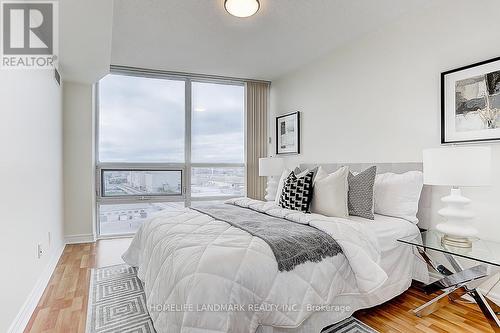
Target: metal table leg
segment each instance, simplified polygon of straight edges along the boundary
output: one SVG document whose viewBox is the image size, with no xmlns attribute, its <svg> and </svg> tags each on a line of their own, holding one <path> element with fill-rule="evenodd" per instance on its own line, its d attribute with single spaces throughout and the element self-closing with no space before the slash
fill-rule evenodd
<svg viewBox="0 0 500 333">
<path fill-rule="evenodd" d="M 451 275 L 454 273 L 449 270 L 443 265 L 435 262 L 428 256 L 424 249 L 417 247 L 417 249 L 419 253 L 428 265 L 429 265 L 437 272 L 441 274 L 447 276 L 447 275 Z"/>
<path fill-rule="evenodd" d="M 428 286 L 434 285 L 441 285 L 448 288 L 440 289 L 444 292 L 413 311 L 419 317 L 425 316 L 430 314 L 446 304 L 445 300 L 447 296 L 453 301 L 466 294 L 471 295 L 478 305 L 495 333 L 500 333 L 500 321 L 496 313 L 499 307 L 476 289 L 480 282 L 489 277 L 486 271 L 483 271 L 481 265 L 466 270 L 451 254 L 443 253 L 446 258 L 457 273 L 453 273 L 442 265 L 433 261 L 427 254 L 424 249 L 418 248 L 420 254 L 428 264 L 438 272 L 446 277 Z"/>
<path fill-rule="evenodd" d="M 450 287 L 461 285 L 468 287 L 468 284 L 482 279 L 488 276 L 487 271 L 487 267 L 481 264 L 447 276 L 426 286 L 424 289 L 426 293 L 431 294 L 435 292 L 440 290 L 444 290 Z"/>
<path fill-rule="evenodd" d="M 451 255 L 447 253 L 442 253 L 452 266 L 456 272 L 459 272 L 464 270 L 464 267 Z"/>
<path fill-rule="evenodd" d="M 412 311 L 417 315 L 415 316 L 422 317 L 431 314 L 443 306 L 447 304 L 446 298 L 458 289 L 462 288 L 464 286 L 458 286 L 454 287 L 451 287 L 447 289 L 441 294 L 429 301 Z"/>
<path fill-rule="evenodd" d="M 489 299 L 476 289 L 472 289 L 469 293 L 474 299 L 480 308 L 486 318 L 489 322 L 492 328 L 496 333 L 500 333 L 500 321 L 494 310 L 492 309 L 493 302 L 489 300 Z"/>
</svg>

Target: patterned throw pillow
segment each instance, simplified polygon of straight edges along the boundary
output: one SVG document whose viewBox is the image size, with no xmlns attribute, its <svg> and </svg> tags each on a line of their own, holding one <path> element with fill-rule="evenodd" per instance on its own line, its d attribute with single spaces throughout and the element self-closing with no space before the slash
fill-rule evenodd
<svg viewBox="0 0 500 333">
<path fill-rule="evenodd" d="M 283 208 L 304 212 L 308 212 L 313 192 L 313 182 L 314 172 L 311 171 L 301 178 L 297 178 L 294 172 L 291 173 L 285 181 L 282 192 L 280 198 L 279 205 Z"/>
<path fill-rule="evenodd" d="M 374 186 L 376 174 L 376 166 L 373 166 L 356 175 L 349 173 L 348 178 L 348 184 L 349 188 L 348 195 L 348 205 L 349 215 L 359 216 L 364 218 L 374 220 Z"/>
</svg>

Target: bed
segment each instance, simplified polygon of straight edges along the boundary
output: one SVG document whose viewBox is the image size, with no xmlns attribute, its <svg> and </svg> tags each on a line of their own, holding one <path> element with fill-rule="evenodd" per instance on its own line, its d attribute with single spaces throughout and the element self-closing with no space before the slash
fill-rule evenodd
<svg viewBox="0 0 500 333">
<path fill-rule="evenodd" d="M 413 279 L 425 283 L 429 282 L 428 269 L 422 260 L 412 252 L 411 248 L 397 243 L 395 239 L 419 233 L 418 229 L 408 221 L 375 214 L 375 221 L 370 221 L 356 217 L 350 217 L 354 222 L 358 223 L 375 235 L 381 250 L 381 258 L 380 265 L 388 275 L 388 279 L 381 288 L 367 295 L 355 295 L 351 294 L 337 295 L 336 304 L 349 304 L 349 311 L 343 312 L 315 312 L 309 317 L 297 328 L 282 328 L 266 326 L 259 327 L 257 333 L 292 333 L 321 332 L 321 329 L 344 319 L 348 317 L 357 310 L 372 307 L 383 303 L 401 294 L 409 288 Z"/>
<path fill-rule="evenodd" d="M 414 279 L 426 282 L 428 278 L 425 263 L 416 256 L 409 247 L 398 245 L 396 238 L 418 234 L 418 226 L 405 220 L 377 215 L 373 221 L 357 217 L 343 219 L 296 212 L 280 208 L 273 204 L 246 198 L 228 200 L 228 205 L 311 226 L 333 237 L 342 249 L 341 253 L 316 262 L 305 262 L 288 271 L 279 271 L 275 256 L 266 242 L 230 224 L 196 210 L 188 209 L 161 213 L 145 223 L 139 230 L 123 258 L 129 264 L 138 268 L 138 277 L 143 281 L 149 310 L 157 332 L 234 332 L 285 333 L 320 332 L 322 328 L 348 317 L 355 311 L 382 303 L 405 291 Z M 417 164 L 377 164 L 381 172 L 417 170 L 422 166 Z M 352 170 L 365 168 L 362 164 L 350 166 Z M 337 165 L 324 165 L 328 169 L 333 170 Z M 425 194 L 421 203 L 426 204 Z"/>
</svg>

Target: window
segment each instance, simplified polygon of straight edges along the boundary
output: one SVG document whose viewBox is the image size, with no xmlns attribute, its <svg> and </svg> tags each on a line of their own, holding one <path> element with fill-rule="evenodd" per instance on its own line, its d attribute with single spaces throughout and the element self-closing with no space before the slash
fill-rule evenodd
<svg viewBox="0 0 500 333">
<path fill-rule="evenodd" d="M 245 195 L 245 90 L 242 82 L 203 80 L 188 76 L 169 77 L 160 73 L 115 70 L 99 82 L 97 103 L 97 147 L 96 151 L 98 190 L 98 232 L 100 236 L 134 233 L 144 220 L 162 210 L 177 209 L 190 205 L 193 200 L 216 200 Z"/>
<path fill-rule="evenodd" d="M 191 193 L 193 198 L 201 198 L 216 197 L 231 196 L 236 197 L 245 195 L 245 167 L 221 167 L 215 168 L 205 167 L 201 168 L 197 167 L 193 167 L 191 177 Z"/>
<path fill-rule="evenodd" d="M 192 154 L 191 185 L 191 194 L 193 199 L 200 198 L 209 198 L 229 196 L 245 196 L 244 132 L 244 87 L 240 85 L 217 84 L 213 83 L 195 82 L 192 85 Z"/>
<path fill-rule="evenodd" d="M 135 196 L 178 196 L 182 195 L 182 170 L 163 170 L 159 171 L 151 170 L 146 171 L 142 170 L 115 170 L 101 169 L 102 195 L 104 197 Z"/>
<path fill-rule="evenodd" d="M 244 86 L 239 86 L 219 84 L 194 82 L 192 86 L 192 101 L 193 105 L 192 122 L 192 163 L 244 163 Z"/>
<path fill-rule="evenodd" d="M 165 203 L 161 203 L 137 202 L 139 203 L 119 204 L 103 204 L 99 205 L 100 235 L 107 236 L 122 234 L 133 233 L 137 231 L 143 221 L 158 212 L 167 209 L 182 209 L 185 204 L 176 202 Z"/>
<path fill-rule="evenodd" d="M 158 79 L 118 75 L 108 75 L 99 82 L 99 162 L 180 162 L 184 162 L 185 140 L 185 81 Z"/>
</svg>

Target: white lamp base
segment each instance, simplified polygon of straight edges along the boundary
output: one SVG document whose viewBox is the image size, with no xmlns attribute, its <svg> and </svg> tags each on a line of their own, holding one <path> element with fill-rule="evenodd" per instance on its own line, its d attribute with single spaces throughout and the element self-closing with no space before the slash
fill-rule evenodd
<svg viewBox="0 0 500 333">
<path fill-rule="evenodd" d="M 437 230 L 445 234 L 442 240 L 443 244 L 445 244 L 460 247 L 471 247 L 471 242 L 469 238 L 477 235 L 478 231 L 474 227 L 470 225 L 470 221 L 476 216 L 473 212 L 465 207 L 467 205 L 471 202 L 471 200 L 461 195 L 461 190 L 458 188 L 452 188 L 449 196 L 445 196 L 441 200 L 446 206 L 437 212 L 438 214 L 444 218 L 446 222 L 436 225 Z"/>
<path fill-rule="evenodd" d="M 267 182 L 266 195 L 265 197 L 266 201 L 274 201 L 276 197 L 276 195 L 278 183 L 275 177 L 271 176 L 269 176 L 267 178 Z"/>
</svg>

